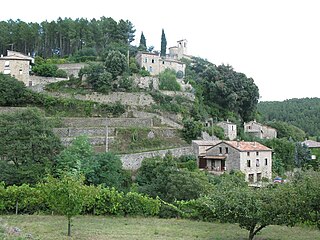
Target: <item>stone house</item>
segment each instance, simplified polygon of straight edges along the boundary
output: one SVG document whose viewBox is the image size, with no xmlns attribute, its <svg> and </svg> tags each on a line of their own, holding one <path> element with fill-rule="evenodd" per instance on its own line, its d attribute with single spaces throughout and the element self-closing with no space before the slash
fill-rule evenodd
<svg viewBox="0 0 320 240">
<path fill-rule="evenodd" d="M 1 55 L 0 60 L 0 72 L 4 73 L 5 74 L 9 74 L 13 77 L 14 77 L 18 80 L 22 81 L 27 86 L 32 86 L 32 81 L 30 81 L 30 76 L 31 66 L 34 62 L 34 58 L 30 57 L 18 52 L 7 50 L 7 56 L 5 56 Z"/>
<path fill-rule="evenodd" d="M 221 174 L 226 171 L 239 170 L 245 174 L 245 180 L 251 183 L 261 181 L 263 178 L 272 179 L 272 149 L 269 148 L 257 142 L 231 141 L 218 141 L 209 142 L 193 141 L 194 152 L 198 157 L 197 161 L 199 169 L 205 169 L 214 174 Z"/>
<path fill-rule="evenodd" d="M 231 140 L 236 140 L 237 138 L 237 128 L 236 124 L 232 123 L 228 120 L 226 121 L 224 121 L 217 123 L 217 127 L 218 126 L 222 128 L 223 128 L 224 132 L 225 138 Z"/>
<path fill-rule="evenodd" d="M 261 139 L 272 139 L 277 137 L 277 133 L 276 129 L 273 128 L 268 126 L 263 125 L 260 123 L 256 122 L 256 120 L 245 123 L 244 124 L 244 132 L 247 133 L 252 136 Z"/>
<path fill-rule="evenodd" d="M 169 53 L 166 57 L 162 57 L 158 53 L 142 52 L 138 52 L 136 59 L 140 67 L 145 69 L 151 73 L 149 74 L 153 76 L 157 75 L 166 69 L 172 69 L 176 71 L 177 72 L 181 71 L 183 73 L 183 77 L 185 74 L 185 70 L 186 66 L 183 62 L 179 61 L 184 57 L 189 58 L 191 57 L 186 54 L 187 50 L 187 40 L 184 39 L 177 42 L 177 46 L 171 47 L 169 49 Z"/>
<path fill-rule="evenodd" d="M 315 141 L 311 140 L 307 140 L 307 138 L 305 141 L 301 142 L 301 144 L 306 146 L 310 149 L 311 153 L 311 159 L 314 160 L 318 160 L 316 159 L 320 157 L 320 156 L 316 156 L 320 154 L 320 142 Z"/>
</svg>

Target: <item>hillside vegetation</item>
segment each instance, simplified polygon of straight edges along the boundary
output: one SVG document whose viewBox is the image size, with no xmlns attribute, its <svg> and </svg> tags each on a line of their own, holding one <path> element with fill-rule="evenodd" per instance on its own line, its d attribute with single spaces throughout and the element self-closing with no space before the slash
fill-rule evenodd
<svg viewBox="0 0 320 240">
<path fill-rule="evenodd" d="M 320 98 L 305 98 L 301 99 L 293 99 L 287 100 L 280 102 L 272 101 L 274 102 L 260 102 L 258 105 L 258 111 L 261 115 L 263 121 L 281 121 L 286 122 L 300 128 L 304 131 L 311 136 L 320 136 Z"/>
</svg>

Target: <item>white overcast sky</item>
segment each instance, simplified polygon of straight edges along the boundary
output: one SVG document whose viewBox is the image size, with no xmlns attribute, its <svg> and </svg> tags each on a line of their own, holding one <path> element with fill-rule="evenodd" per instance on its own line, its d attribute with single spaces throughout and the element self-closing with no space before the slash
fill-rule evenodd
<svg viewBox="0 0 320 240">
<path fill-rule="evenodd" d="M 81 0 L 55 0 L 51 1 L 39 0 L 18 0 L 14 1 L 1 1 L 0 20 L 20 19 L 26 22 L 38 22 L 55 20 L 59 17 L 84 18 L 91 19 L 103 16 L 115 18 L 115 20 L 128 19 L 134 24 L 136 31 L 136 45 L 143 30 L 148 46 L 153 45 L 156 50 L 160 48 L 161 33 L 162 27 L 165 31 L 168 47 L 175 45 L 177 40 L 184 38 L 188 39 L 188 54 L 204 58 L 218 65 L 223 63 L 232 65 L 235 70 L 245 73 L 248 77 L 252 77 L 259 88 L 262 101 L 275 101 L 293 98 L 312 97 L 320 97 L 320 1 L 316 0 L 192 0 L 163 0 L 159 1 L 141 0 L 114 0 L 110 1 L 96 0 L 85 1 Z"/>
</svg>

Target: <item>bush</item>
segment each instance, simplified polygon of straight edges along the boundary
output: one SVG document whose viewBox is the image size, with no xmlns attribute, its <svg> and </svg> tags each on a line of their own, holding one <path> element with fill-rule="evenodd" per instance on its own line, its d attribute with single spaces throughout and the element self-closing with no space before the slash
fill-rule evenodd
<svg viewBox="0 0 320 240">
<path fill-rule="evenodd" d="M 168 69 L 164 69 L 166 70 L 159 74 L 159 81 L 160 79 L 159 89 L 163 90 L 176 91 L 181 91 L 181 87 L 179 83 L 176 80 L 176 74 L 174 70 Z"/>
</svg>

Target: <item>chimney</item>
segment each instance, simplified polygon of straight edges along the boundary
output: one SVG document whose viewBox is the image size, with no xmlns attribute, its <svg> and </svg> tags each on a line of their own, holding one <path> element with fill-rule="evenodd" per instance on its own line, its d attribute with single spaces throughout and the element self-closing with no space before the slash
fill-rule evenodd
<svg viewBox="0 0 320 240">
<path fill-rule="evenodd" d="M 237 147 L 240 147 L 240 142 L 238 138 L 237 141 Z"/>
<path fill-rule="evenodd" d="M 253 145 L 255 148 L 256 146 L 256 142 L 254 140 Z"/>
</svg>

